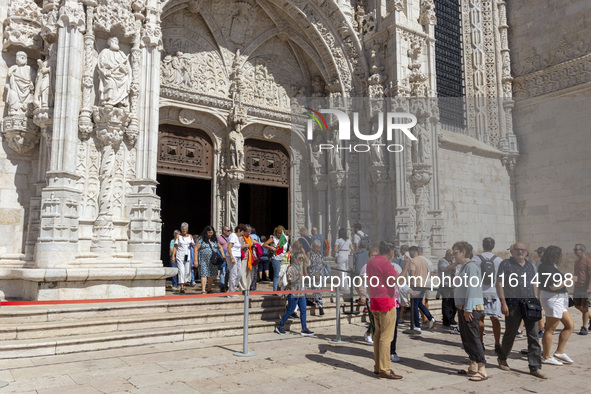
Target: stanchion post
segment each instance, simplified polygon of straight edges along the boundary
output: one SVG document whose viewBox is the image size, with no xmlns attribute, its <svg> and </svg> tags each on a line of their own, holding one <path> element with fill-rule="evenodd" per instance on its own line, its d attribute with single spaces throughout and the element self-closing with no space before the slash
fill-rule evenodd
<svg viewBox="0 0 591 394">
<path fill-rule="evenodd" d="M 247 289 L 243 291 L 244 299 L 244 316 L 243 339 L 243 352 L 235 352 L 234 355 L 238 357 L 248 357 L 255 356 L 257 352 L 249 351 L 248 348 L 248 334 L 249 312 L 249 290 Z"/>
<path fill-rule="evenodd" d="M 336 289 L 336 338 L 335 340 L 331 340 L 330 343 L 339 344 L 347 343 L 347 341 L 343 341 L 341 338 L 341 330 L 340 323 L 341 325 L 340 312 L 340 287 L 339 285 Z"/>
<path fill-rule="evenodd" d="M 357 311 L 354 311 L 354 291 L 353 293 L 354 288 L 353 284 L 353 280 L 351 280 L 350 287 L 350 311 L 348 312 L 344 312 L 345 314 L 349 314 L 349 315 L 354 314 L 358 314 L 361 312 Z M 351 278 L 354 278 L 354 271 L 350 271 L 349 273 L 351 276 Z"/>
</svg>

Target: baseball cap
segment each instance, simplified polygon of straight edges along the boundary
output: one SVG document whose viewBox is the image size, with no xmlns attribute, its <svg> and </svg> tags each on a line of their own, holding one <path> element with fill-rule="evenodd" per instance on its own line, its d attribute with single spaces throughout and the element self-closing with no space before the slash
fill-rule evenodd
<svg viewBox="0 0 591 394">
<path fill-rule="evenodd" d="M 539 253 L 537 254 L 545 252 L 546 248 L 541 246 L 536 249 L 536 253 Z"/>
</svg>

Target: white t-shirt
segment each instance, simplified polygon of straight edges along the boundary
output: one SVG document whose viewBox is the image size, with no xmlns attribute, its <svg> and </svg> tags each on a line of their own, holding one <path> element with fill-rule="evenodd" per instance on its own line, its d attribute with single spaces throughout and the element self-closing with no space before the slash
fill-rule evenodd
<svg viewBox="0 0 591 394">
<path fill-rule="evenodd" d="M 338 238 L 335 243 L 337 248 L 337 257 L 343 259 L 347 259 L 350 252 L 351 241 L 349 239 L 345 240 L 341 239 L 343 238 Z"/>
<path fill-rule="evenodd" d="M 493 277 L 493 282 L 492 286 L 488 286 L 483 283 L 482 288 L 483 293 L 493 294 L 497 295 L 495 284 L 496 286 L 496 277 L 498 273 L 500 265 L 503 260 L 497 256 L 493 261 L 494 266 L 495 270 L 495 274 Z M 480 254 L 480 255 L 486 259 L 491 259 L 495 254 L 490 252 L 485 252 Z M 478 266 L 481 266 L 482 261 L 477 254 L 471 259 L 476 262 Z"/>
<path fill-rule="evenodd" d="M 229 237 L 228 238 L 228 244 L 232 243 L 231 253 L 235 260 L 236 262 L 241 261 L 241 245 L 238 237 L 235 233 L 231 233 Z"/>
<path fill-rule="evenodd" d="M 364 237 L 367 235 L 362 231 L 360 230 L 354 234 L 352 238 L 353 239 L 352 243 L 358 245 L 360 242 L 362 237 Z"/>
</svg>

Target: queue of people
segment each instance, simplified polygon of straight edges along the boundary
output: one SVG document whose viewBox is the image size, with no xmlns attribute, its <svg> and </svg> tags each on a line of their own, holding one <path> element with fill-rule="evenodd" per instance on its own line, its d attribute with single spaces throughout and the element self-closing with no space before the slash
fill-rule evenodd
<svg viewBox="0 0 591 394">
<path fill-rule="evenodd" d="M 539 264 L 534 264 L 527 257 L 527 247 L 520 241 L 510 247 L 510 257 L 504 260 L 493 254 L 495 240 L 487 236 L 483 241 L 483 253 L 474 257 L 473 246 L 466 242 L 456 242 L 438 264 L 440 276 L 447 278 L 442 284 L 439 294 L 443 296 L 442 306 L 444 328 L 459 330 L 463 348 L 468 355 L 469 363 L 467 368 L 461 369 L 457 373 L 469 376 L 469 380 L 476 382 L 487 380 L 485 352 L 483 337 L 485 319 L 490 318 L 492 324 L 498 365 L 501 370 L 511 371 L 507 361 L 522 323 L 527 339 L 527 350 L 520 351 L 527 355 L 531 375 L 545 380 L 547 376 L 541 372 L 542 365 L 559 365 L 575 363 L 566 353 L 567 342 L 574 329 L 573 320 L 568 308 L 573 305 L 582 312 L 583 325 L 579 334 L 587 335 L 589 320 L 589 307 L 591 300 L 591 261 L 585 253 L 585 245 L 577 244 L 574 250 L 577 257 L 574 275 L 565 272 L 561 249 L 556 246 L 538 248 Z M 385 356 L 389 347 L 395 349 L 397 326 L 396 322 L 402 300 L 409 297 L 422 298 L 422 288 L 415 288 L 410 295 L 401 287 L 384 285 L 387 277 L 398 277 L 399 260 L 394 259 L 394 246 L 387 242 L 381 242 L 378 257 L 372 257 L 363 270 L 369 276 L 377 276 L 379 280 L 372 283 L 367 294 L 371 312 L 370 327 L 364 335 L 367 341 L 373 328 L 375 372 L 380 378 L 401 379 L 390 367 L 390 361 L 398 361 L 399 357 L 390 349 L 390 359 Z M 416 250 L 405 246 L 403 250 L 405 265 L 402 275 L 413 273 L 414 280 L 425 277 L 417 257 Z M 553 334 L 561 323 L 562 327 L 556 349 L 552 352 Z M 574 286 L 574 300 L 568 298 L 568 287 Z M 541 336 L 538 324 L 544 313 L 545 319 Z M 505 320 L 505 331 L 501 337 L 501 319 Z M 462 281 L 452 281 L 456 276 Z M 384 264 L 385 258 L 391 264 Z"/>
<path fill-rule="evenodd" d="M 523 332 L 527 337 L 527 354 L 530 374 L 542 379 L 547 378 L 541 371 L 543 365 L 561 365 L 575 362 L 565 353 L 568 340 L 574 330 L 574 323 L 568 309 L 573 305 L 583 314 L 580 335 L 587 335 L 591 302 L 591 262 L 582 243 L 574 247 L 576 257 L 574 275 L 565 272 L 561 249 L 556 246 L 540 247 L 536 251 L 540 259 L 535 263 L 528 259 L 528 249 L 521 241 L 510 246 L 510 258 L 503 259 L 494 254 L 495 239 L 488 237 L 482 240 L 482 252 L 475 256 L 473 246 L 466 242 L 456 242 L 437 265 L 441 281 L 438 293 L 442 298 L 443 328 L 460 334 L 462 345 L 468 356 L 468 367 L 457 371 L 475 382 L 488 380 L 483 338 L 486 319 L 491 321 L 498 367 L 509 372 L 508 359 L 516 339 Z M 190 281 L 191 261 L 200 275 L 202 293 L 212 293 L 212 282 L 220 270 L 220 290 L 236 291 L 256 287 L 256 280 L 269 279 L 269 271 L 273 273 L 273 291 L 289 290 L 287 308 L 274 332 L 284 335 L 287 319 L 300 317 L 302 336 L 314 335 L 307 326 L 307 306 L 314 305 L 324 314 L 322 293 L 312 291 L 320 288 L 321 278 L 331 275 L 330 265 L 324 260 L 330 249 L 315 227 L 309 236 L 306 228 L 300 228 L 297 241 L 284 226 L 277 226 L 269 237 L 257 237 L 251 225 L 239 224 L 233 231 L 227 226 L 223 226 L 221 235 L 217 237 L 214 228 L 208 225 L 196 241 L 188 232 L 188 224 L 184 222 L 171 243 L 171 262 L 179 268 L 178 281 L 182 294 Z M 410 307 L 414 310 L 413 331 L 421 332 L 420 313 L 425 317 L 427 328 L 432 329 L 436 322 L 423 301 L 434 267 L 417 246 L 401 245 L 400 254 L 391 242 L 382 241 L 377 248 L 372 248 L 367 235 L 357 223 L 353 228 L 352 240 L 348 239 L 346 229 L 340 229 L 331 253 L 337 263 L 337 270 L 363 276 L 379 278 L 366 288 L 362 286 L 356 288 L 360 298 L 356 301 L 369 311 L 369 326 L 363 337 L 374 346 L 374 371 L 380 378 L 401 379 L 390 367 L 390 362 L 401 362 L 395 348 L 402 307 Z M 386 280 L 400 276 L 409 277 L 408 285 L 391 284 Z M 557 346 L 553 353 L 553 333 L 562 324 Z M 302 280 L 303 275 L 311 277 L 312 288 L 307 291 Z M 568 297 L 568 288 L 574 284 L 574 300 Z M 502 336 L 501 322 L 504 318 L 505 328 Z M 453 278 L 462 278 L 458 284 Z"/>
</svg>

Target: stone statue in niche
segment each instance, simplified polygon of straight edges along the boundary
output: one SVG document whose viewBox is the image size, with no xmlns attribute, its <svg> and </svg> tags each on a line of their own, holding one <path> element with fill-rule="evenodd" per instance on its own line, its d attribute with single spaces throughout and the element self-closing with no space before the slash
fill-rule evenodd
<svg viewBox="0 0 591 394">
<path fill-rule="evenodd" d="M 244 169 L 244 138 L 241 132 L 234 129 L 229 133 L 230 153 L 230 159 L 231 169 Z"/>
<path fill-rule="evenodd" d="M 9 116 L 18 115 L 26 115 L 30 112 L 33 101 L 34 93 L 34 86 L 33 81 L 35 78 L 35 71 L 27 63 L 27 54 L 20 50 L 16 55 L 16 64 L 10 67 L 8 71 L 7 102 Z"/>
<path fill-rule="evenodd" d="M 34 96 L 34 100 L 33 100 L 35 108 L 49 108 L 50 86 L 50 71 L 51 71 L 48 60 L 43 61 L 40 59 L 38 59 L 38 71 L 35 86 Z"/>
<path fill-rule="evenodd" d="M 99 55 L 97 66 L 99 74 L 99 101 L 100 105 L 105 105 L 121 107 L 129 107 L 128 99 L 131 81 L 131 67 L 128 57 L 120 49 L 118 40 L 115 36 L 108 39 L 109 47 L 102 50 Z"/>
</svg>

